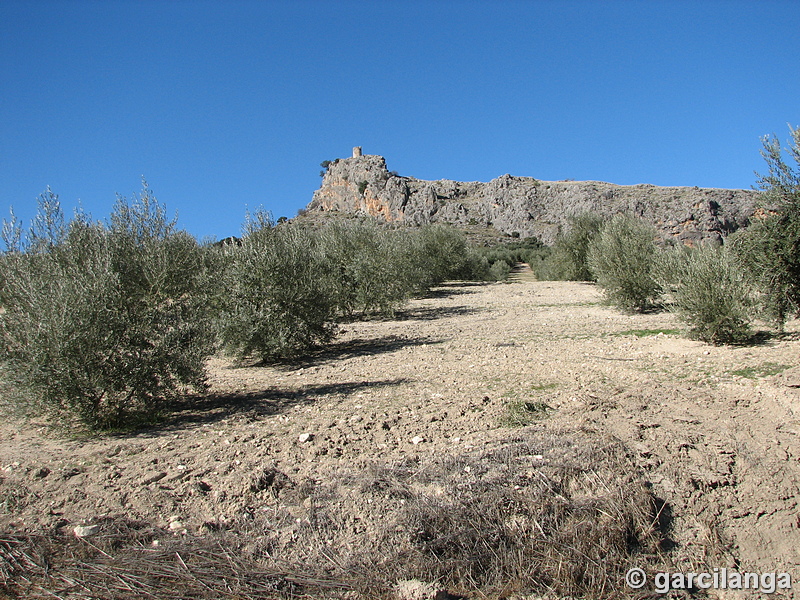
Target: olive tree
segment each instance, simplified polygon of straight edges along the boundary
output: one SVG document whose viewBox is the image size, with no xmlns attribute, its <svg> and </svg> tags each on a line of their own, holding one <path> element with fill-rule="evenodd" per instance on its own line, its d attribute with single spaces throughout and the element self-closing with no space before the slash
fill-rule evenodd
<svg viewBox="0 0 800 600">
<path fill-rule="evenodd" d="M 785 150 L 775 136 L 762 138 L 763 148 L 761 153 L 769 167 L 766 174 L 758 174 L 758 188 L 762 190 L 762 207 L 747 229 L 731 238 L 732 244 L 739 259 L 763 292 L 765 307 L 780 329 L 787 319 L 800 310 L 800 168 L 800 128 L 790 128 L 790 143 Z M 787 162 L 786 154 L 796 167 Z"/>
<path fill-rule="evenodd" d="M 79 213 L 66 223 L 56 195 L 48 190 L 40 199 L 38 213 L 26 234 L 14 219 L 3 224 L 7 250 L 3 255 L 0 282 L 0 358 L 5 376 L 12 372 L 17 394 L 28 406 L 61 414 L 71 413 L 91 428 L 109 428 L 158 417 L 167 402 L 189 389 L 203 389 L 205 378 L 204 363 L 213 348 L 213 334 L 206 311 L 207 290 L 202 252 L 192 236 L 177 229 L 146 185 L 141 195 L 130 201 L 119 197 L 107 226 Z"/>
<path fill-rule="evenodd" d="M 619 213 L 604 224 L 599 233 L 589 244 L 588 255 L 588 266 L 610 302 L 625 310 L 642 311 L 652 306 L 660 295 L 660 287 L 654 277 L 653 269 L 656 253 L 654 229 L 637 219 Z"/>
</svg>

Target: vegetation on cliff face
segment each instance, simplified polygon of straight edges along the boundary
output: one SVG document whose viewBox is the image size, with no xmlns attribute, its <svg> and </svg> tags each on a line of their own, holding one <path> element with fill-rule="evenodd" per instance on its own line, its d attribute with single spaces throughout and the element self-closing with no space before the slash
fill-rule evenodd
<svg viewBox="0 0 800 600">
<path fill-rule="evenodd" d="M 384 157 L 371 155 L 335 160 L 328 164 L 321 184 L 308 207 L 308 211 L 337 212 L 347 214 L 366 214 L 388 221 L 418 226 L 434 223 L 445 223 L 460 227 L 492 227 L 504 235 L 517 235 L 521 238 L 535 237 L 550 246 L 555 242 L 560 230 L 570 230 L 570 219 L 592 212 L 608 219 L 619 212 L 640 218 L 656 228 L 661 239 L 696 245 L 705 240 L 718 241 L 747 223 L 757 207 L 756 192 L 747 190 L 703 189 L 695 187 L 661 187 L 650 185 L 621 186 L 602 182 L 580 182 L 572 181 L 546 182 L 527 177 L 504 175 L 486 183 L 444 180 L 426 181 L 389 172 Z"/>
</svg>

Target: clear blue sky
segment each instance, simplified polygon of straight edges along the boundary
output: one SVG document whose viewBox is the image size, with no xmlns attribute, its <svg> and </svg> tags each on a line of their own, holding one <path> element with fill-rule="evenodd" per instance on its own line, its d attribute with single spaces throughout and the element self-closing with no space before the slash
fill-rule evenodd
<svg viewBox="0 0 800 600">
<path fill-rule="evenodd" d="M 309 202 L 319 183 L 320 161 L 349 156 L 353 145 L 386 157 L 389 169 L 424 179 L 489 180 L 506 173 L 546 180 L 567 179 L 748 189 L 761 165 L 759 137 L 771 133 L 788 138 L 787 123 L 800 126 L 800 2 L 794 1 L 443 1 L 420 2 L 338 1 L 86 1 L 0 0 L 0 216 L 12 207 L 27 222 L 39 195 L 49 184 L 69 214 L 78 202 L 97 219 L 107 218 L 117 193 L 131 197 L 145 176 L 158 199 L 179 216 L 179 225 L 198 237 L 238 235 L 247 205 L 290 217 Z"/>
</svg>

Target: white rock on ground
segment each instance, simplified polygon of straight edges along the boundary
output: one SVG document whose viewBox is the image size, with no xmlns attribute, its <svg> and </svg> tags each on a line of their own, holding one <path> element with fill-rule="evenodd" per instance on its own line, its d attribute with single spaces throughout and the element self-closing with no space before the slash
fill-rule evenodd
<svg viewBox="0 0 800 600">
<path fill-rule="evenodd" d="M 75 526 L 74 531 L 75 536 L 80 538 L 95 535 L 100 531 L 100 525 L 93 525 L 89 526 Z"/>
</svg>

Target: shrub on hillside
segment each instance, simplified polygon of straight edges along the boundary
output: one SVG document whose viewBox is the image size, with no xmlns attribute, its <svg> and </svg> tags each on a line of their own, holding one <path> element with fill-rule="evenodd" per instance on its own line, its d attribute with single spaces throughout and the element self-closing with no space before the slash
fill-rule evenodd
<svg viewBox="0 0 800 600">
<path fill-rule="evenodd" d="M 551 252 L 534 260 L 529 263 L 534 274 L 539 281 L 557 281 L 562 280 L 562 275 L 563 271 L 560 267 L 557 257 L 553 257 Z"/>
<path fill-rule="evenodd" d="M 788 318 L 800 310 L 800 170 L 792 168 L 783 158 L 783 149 L 776 138 L 764 138 L 762 155 L 768 164 L 769 174 L 759 176 L 758 186 L 763 190 L 763 209 L 760 216 L 754 218 L 749 227 L 731 238 L 732 245 L 740 261 L 762 290 L 764 306 L 780 330 Z M 790 127 L 791 139 L 789 153 L 795 163 L 800 167 L 800 128 L 794 129 Z"/>
<path fill-rule="evenodd" d="M 3 274 L 0 280 L 0 303 L 5 311 L 0 317 L 0 357 L 6 373 L 15 372 L 15 387 L 31 408 L 70 412 L 91 428 L 107 428 L 128 424 L 133 419 L 153 419 L 166 403 L 188 388 L 204 388 L 204 361 L 211 352 L 213 337 L 206 311 L 206 288 L 202 252 L 193 237 L 175 229 L 175 222 L 167 219 L 164 210 L 146 186 L 142 194 L 131 202 L 119 198 L 107 227 L 80 213 L 66 224 L 56 196 L 49 191 L 40 199 L 39 212 L 26 236 L 17 223 L 6 223 L 3 232 L 9 249 L 3 257 Z"/>
<path fill-rule="evenodd" d="M 697 249 L 676 248 L 663 253 L 659 258 L 659 279 L 663 288 L 671 290 L 672 302 L 670 307 L 688 327 L 690 336 L 713 344 L 741 343 L 751 338 L 750 321 L 753 295 L 745 274 L 727 247 L 704 246 Z"/>
<path fill-rule="evenodd" d="M 491 273 L 491 264 L 485 255 L 474 248 L 469 248 L 463 265 L 460 271 L 456 274 L 455 279 L 467 281 L 490 281 L 494 279 Z"/>
<path fill-rule="evenodd" d="M 416 285 L 420 292 L 448 280 L 456 278 L 467 260 L 468 250 L 466 239 L 463 233 L 449 226 L 437 225 L 429 225 L 422 228 L 413 235 L 407 238 L 408 242 L 404 258 L 412 269 L 412 279 L 416 280 Z"/>
<path fill-rule="evenodd" d="M 433 286 L 450 279 L 491 280 L 490 265 L 467 246 L 462 232 L 446 226 L 432 226 L 419 229 L 390 229 L 371 220 L 328 224 L 316 233 L 320 252 L 327 266 L 331 292 L 336 300 L 336 310 L 347 318 L 357 313 L 365 314 L 376 313 L 391 315 L 398 306 L 416 294 L 423 293 Z"/>
<path fill-rule="evenodd" d="M 543 264 L 549 257 L 552 251 L 551 247 L 545 245 L 537 240 L 538 243 L 538 247 L 528 249 L 522 253 L 522 261 L 528 264 L 536 275 L 536 266 Z"/>
<path fill-rule="evenodd" d="M 514 241 L 477 249 L 481 254 L 487 258 L 490 264 L 500 261 L 503 261 L 510 265 L 520 262 L 525 262 L 525 256 L 530 248 L 524 246 L 518 241 Z"/>
<path fill-rule="evenodd" d="M 559 234 L 548 256 L 537 262 L 535 271 L 538 278 L 545 280 L 557 280 L 590 281 L 595 280 L 595 276 L 591 271 L 588 260 L 588 253 L 591 242 L 597 237 L 604 222 L 602 217 L 593 213 L 584 213 L 569 219 L 569 228 L 566 233 Z"/>
<path fill-rule="evenodd" d="M 264 360 L 299 354 L 318 344 L 329 341 L 335 333 L 336 298 L 331 287 L 330 275 L 314 234 L 303 227 L 291 224 L 275 227 L 268 213 L 261 211 L 248 218 L 240 245 L 221 248 L 226 262 L 223 278 L 223 296 L 218 328 L 223 349 L 241 359 L 254 354 Z"/>
<path fill-rule="evenodd" d="M 319 249 L 326 265 L 326 273 L 330 281 L 330 289 L 337 312 L 349 318 L 356 313 L 368 314 L 373 313 L 391 315 L 397 307 L 411 296 L 414 290 L 414 283 L 404 276 L 403 255 L 404 238 L 398 232 L 381 227 L 376 222 L 364 221 L 347 221 L 328 225 L 318 232 Z"/>
<path fill-rule="evenodd" d="M 659 296 L 660 288 L 654 278 L 653 267 L 656 251 L 654 240 L 655 232 L 653 228 L 634 218 L 619 214 L 604 224 L 596 238 L 590 243 L 588 251 L 588 264 L 598 283 L 603 289 L 608 301 L 624 310 L 642 311 L 652 306 Z"/>
<path fill-rule="evenodd" d="M 249 217 L 241 246 L 226 246 L 220 249 L 225 263 L 219 324 L 220 338 L 224 349 L 241 359 L 254 354 L 265 360 L 297 355 L 333 339 L 338 319 L 377 313 L 391 315 L 397 307 L 411 297 L 463 272 L 469 255 L 463 234 L 451 228 L 440 226 L 394 230 L 369 221 L 332 223 L 317 230 L 290 223 L 275 228 L 269 214 L 263 211 Z"/>
<path fill-rule="evenodd" d="M 498 260 L 492 264 L 490 268 L 489 273 L 491 280 L 498 281 L 503 281 L 507 280 L 509 276 L 511 271 L 511 267 L 508 263 L 503 260 Z"/>
</svg>

